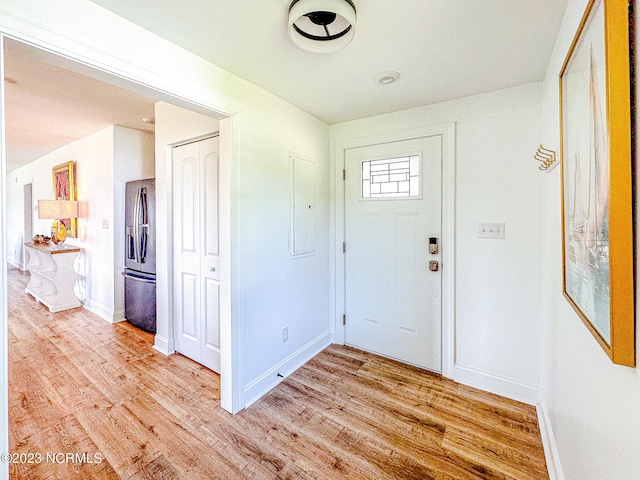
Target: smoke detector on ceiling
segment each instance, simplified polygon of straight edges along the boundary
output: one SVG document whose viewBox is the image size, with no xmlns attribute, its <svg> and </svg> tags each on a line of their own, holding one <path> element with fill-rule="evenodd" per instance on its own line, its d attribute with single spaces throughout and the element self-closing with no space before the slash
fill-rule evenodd
<svg viewBox="0 0 640 480">
<path fill-rule="evenodd" d="M 329 53 L 344 47 L 350 43 L 355 35 L 356 13 L 356 8 L 352 0 L 293 0 L 289 8 L 289 35 L 294 44 L 305 50 L 316 53 Z"/>
</svg>

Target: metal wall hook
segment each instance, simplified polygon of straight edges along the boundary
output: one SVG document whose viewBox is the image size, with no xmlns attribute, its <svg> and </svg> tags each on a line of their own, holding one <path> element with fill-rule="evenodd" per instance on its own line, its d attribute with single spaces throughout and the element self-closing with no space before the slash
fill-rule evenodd
<svg viewBox="0 0 640 480">
<path fill-rule="evenodd" d="M 555 166 L 556 162 L 556 152 L 552 150 L 546 148 L 540 145 L 534 155 L 534 159 L 542 163 L 541 164 L 538 169 L 545 171 L 549 171 Z"/>
</svg>

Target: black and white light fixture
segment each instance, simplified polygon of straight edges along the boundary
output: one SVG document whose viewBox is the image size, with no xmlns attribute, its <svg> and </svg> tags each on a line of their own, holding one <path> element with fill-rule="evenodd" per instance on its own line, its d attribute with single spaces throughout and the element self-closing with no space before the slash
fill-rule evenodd
<svg viewBox="0 0 640 480">
<path fill-rule="evenodd" d="M 289 8 L 289 35 L 294 44 L 305 50 L 316 53 L 325 53 L 332 52 L 344 47 L 350 43 L 355 35 L 356 13 L 356 8 L 352 0 L 293 0 Z"/>
</svg>

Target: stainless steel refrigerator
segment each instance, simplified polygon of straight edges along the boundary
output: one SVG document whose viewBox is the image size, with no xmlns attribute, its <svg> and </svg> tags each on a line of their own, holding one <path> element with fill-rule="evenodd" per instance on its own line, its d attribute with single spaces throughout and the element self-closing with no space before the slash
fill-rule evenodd
<svg viewBox="0 0 640 480">
<path fill-rule="evenodd" d="M 146 179 L 126 183 L 125 212 L 125 268 L 123 274 L 125 278 L 125 319 L 134 325 L 152 333 L 156 333 L 156 273 L 155 210 L 155 179 Z"/>
</svg>

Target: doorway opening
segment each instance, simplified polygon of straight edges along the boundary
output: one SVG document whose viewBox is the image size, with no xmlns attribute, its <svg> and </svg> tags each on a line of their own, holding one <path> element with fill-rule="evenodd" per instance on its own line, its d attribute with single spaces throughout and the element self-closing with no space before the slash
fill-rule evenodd
<svg viewBox="0 0 640 480">
<path fill-rule="evenodd" d="M 11 51 L 26 60 L 15 72 L 15 78 L 11 77 L 11 52 L 3 61 L 6 75 L 4 104 L 6 115 L 6 142 L 3 146 L 9 165 L 11 160 L 20 156 L 20 152 L 26 153 L 27 165 L 51 152 L 38 150 L 39 145 L 29 145 L 26 138 L 16 137 L 11 130 L 12 121 L 21 119 L 22 113 L 28 119 L 44 118 L 48 120 L 48 128 L 40 131 L 41 139 L 45 139 L 52 131 L 61 127 L 61 123 L 55 121 L 53 113 L 62 108 L 66 99 L 64 93 L 52 99 L 47 108 L 42 97 L 37 102 L 24 104 L 17 115 L 10 105 L 12 95 L 19 95 L 21 87 L 26 87 L 29 79 L 42 77 L 51 84 L 61 88 L 69 83 L 53 81 L 40 71 L 30 76 L 23 68 L 55 70 L 62 75 L 66 74 L 83 83 L 85 90 L 85 106 L 89 109 L 96 98 L 91 88 L 107 90 L 113 103 L 121 106 L 121 113 L 126 113 L 127 107 L 126 100 L 145 98 L 151 101 L 151 105 L 168 104 L 187 112 L 207 117 L 217 124 L 221 134 L 230 146 L 230 129 L 226 129 L 223 121 L 230 117 L 202 105 L 190 102 L 189 95 L 166 91 L 143 85 L 92 66 L 21 41 L 17 39 L 3 36 L 3 54 Z M 78 237 L 68 242 L 81 245 L 87 250 L 87 245 L 99 239 L 111 241 L 112 248 L 105 250 L 112 259 L 109 288 L 103 289 L 99 275 L 90 285 L 87 279 L 92 279 L 98 262 L 82 263 L 87 297 L 99 290 L 118 289 L 117 281 L 119 272 L 113 272 L 113 266 L 117 265 L 116 258 L 124 254 L 124 234 L 120 235 L 118 229 L 124 230 L 124 222 L 120 221 L 119 206 L 124 203 L 124 198 L 120 199 L 115 188 L 111 197 L 104 198 L 113 208 L 107 213 L 103 212 L 96 215 L 96 206 L 100 200 L 90 196 L 96 191 L 88 188 L 85 197 L 79 196 L 80 207 Z M 14 188 L 14 184 L 20 186 L 19 199 L 19 208 L 11 210 L 20 212 L 18 221 L 8 221 L 5 227 L 11 238 L 20 238 L 6 244 L 8 257 L 15 257 L 10 246 L 17 243 L 22 251 L 22 244 L 33 236 L 38 227 L 30 230 L 35 225 L 39 225 L 33 206 L 34 199 L 51 196 L 51 168 L 42 168 L 38 175 L 41 179 L 29 183 L 31 191 L 31 205 L 27 207 L 26 176 L 19 170 L 25 166 L 11 164 L 5 171 L 5 192 Z M 165 354 L 173 354 L 173 306 L 171 300 L 172 283 L 168 271 L 158 272 L 158 280 L 164 290 L 157 297 L 167 302 L 159 306 L 158 323 L 162 325 L 155 339 L 155 348 Z M 91 167 L 89 162 L 82 164 L 82 172 L 78 172 L 78 182 L 89 182 L 88 178 L 97 183 L 111 181 L 116 186 L 125 180 L 120 173 L 131 168 L 144 175 L 144 167 L 133 167 L 121 150 L 111 152 L 115 162 L 110 170 L 99 163 Z M 163 228 L 159 234 L 163 236 L 164 251 L 162 261 L 166 266 L 171 264 L 171 240 L 172 222 L 171 215 L 172 205 L 169 199 L 159 206 L 158 212 Z M 91 136 L 113 127 L 126 132 L 144 128 L 131 125 L 126 118 L 116 122 L 101 117 L 93 120 L 99 125 L 93 132 L 84 134 Z M 221 397 L 227 397 L 225 409 L 231 410 L 231 392 L 225 387 L 232 384 L 231 369 L 219 373 L 227 378 L 220 382 Z M 164 190 L 159 195 L 164 194 L 171 183 L 171 177 L 156 158 L 153 168 Z M 156 153 L 164 154 L 168 144 L 159 144 L 157 138 L 151 142 Z M 105 310 L 107 315 L 113 315 L 111 322 L 117 321 L 117 311 L 115 307 Z M 90 157 L 98 163 L 103 149 L 96 149 Z M 231 152 L 227 149 L 221 160 L 230 166 Z M 73 161 L 78 162 L 78 151 L 68 153 Z M 14 202 L 14 194 L 7 194 L 7 202 Z M 3 350 L 9 348 L 8 339 L 4 338 Z M 230 304 L 230 294 L 220 300 Z M 7 317 L 0 319 L 6 330 Z M 230 323 L 230 316 L 224 316 L 223 321 Z M 3 396 L 9 394 L 2 387 L 0 392 Z M 40 111 L 25 111 L 39 106 Z M 163 125 L 155 124 L 156 133 Z M 230 260 L 225 259 L 224 266 L 230 265 Z M 4 265 L 4 278 L 6 278 L 7 265 Z M 227 230 L 220 232 L 223 236 L 229 234 Z M 27 218 L 27 212 L 34 214 L 31 218 Z M 225 209 L 230 201 L 225 198 Z M 230 255 L 227 247 L 224 255 Z M 65 92 L 73 96 L 76 92 Z M 27 79 L 22 85 L 21 78 Z M 229 286 L 224 291 L 229 294 Z M 224 311 L 231 310 L 228 305 Z M 96 220 L 99 232 L 95 228 Z M 226 177 L 220 181 L 230 180 Z"/>
</svg>

